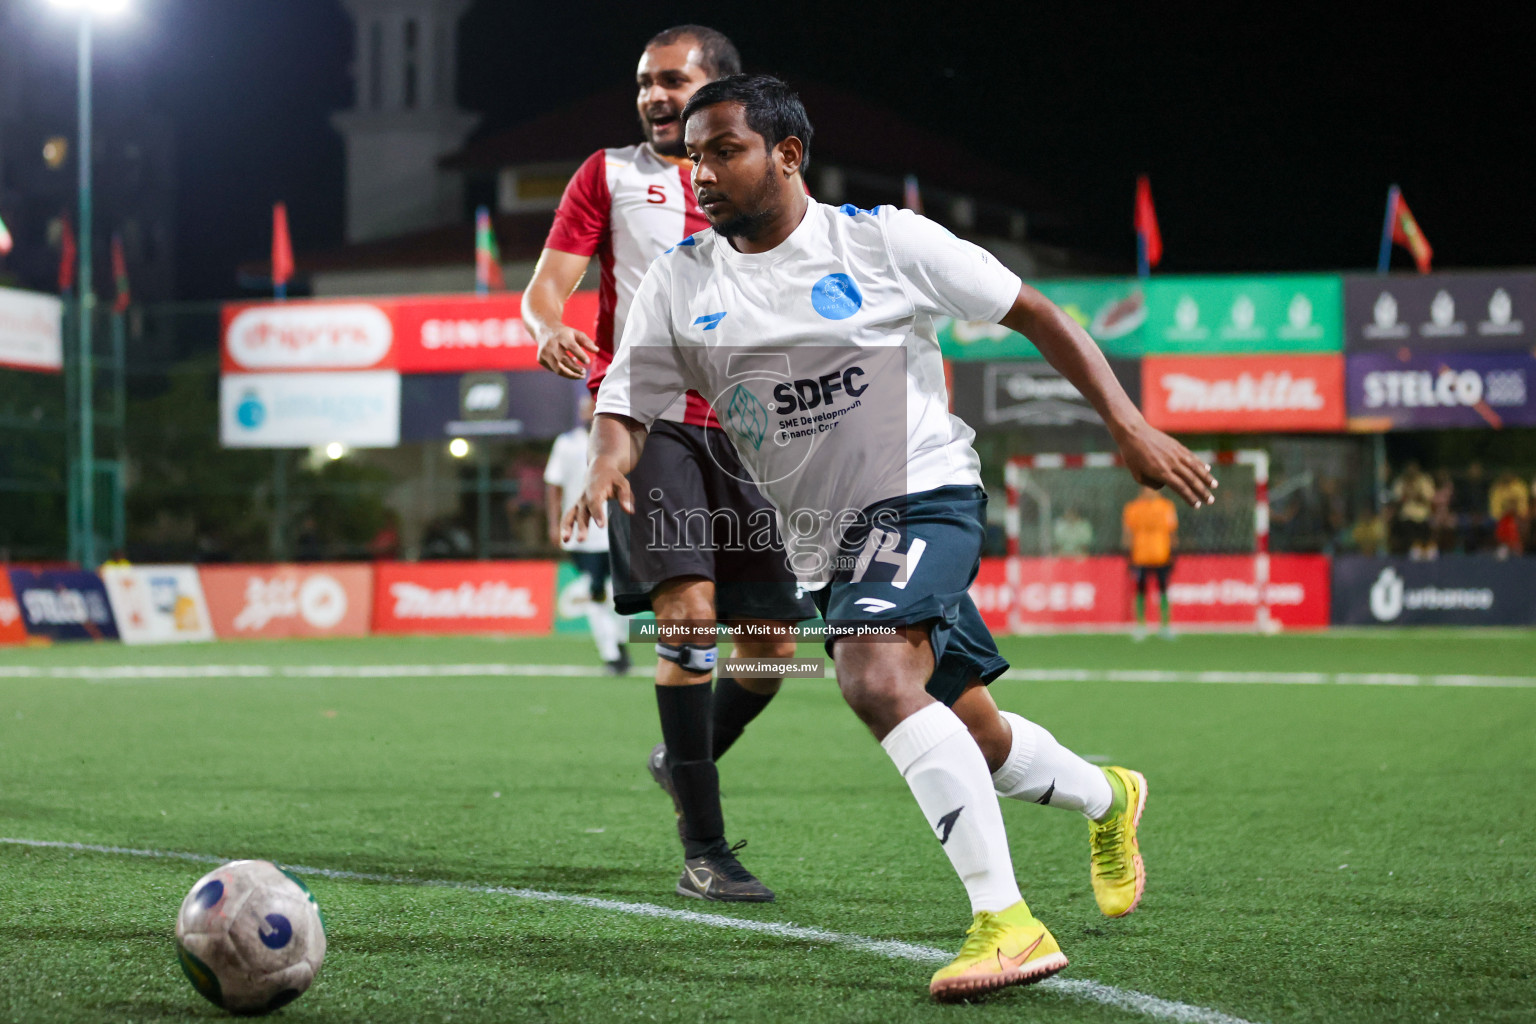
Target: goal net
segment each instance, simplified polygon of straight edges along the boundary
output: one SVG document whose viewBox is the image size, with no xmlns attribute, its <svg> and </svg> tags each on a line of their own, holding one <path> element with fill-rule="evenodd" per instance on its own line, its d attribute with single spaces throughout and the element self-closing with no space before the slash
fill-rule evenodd
<svg viewBox="0 0 1536 1024">
<path fill-rule="evenodd" d="M 1123 560 L 1122 509 L 1140 490 L 1115 454 L 1097 453 L 1082 455 L 1045 454 L 1013 457 L 1006 466 L 1009 579 L 1022 584 L 1029 573 L 1063 576 L 1060 559 Z M 1229 577 L 1235 568 L 1251 586 L 1252 626 L 1268 631 L 1273 626 L 1266 597 L 1269 583 L 1268 530 L 1268 454 L 1258 449 L 1195 453 L 1210 464 L 1218 485 L 1216 503 L 1194 510 L 1179 504 L 1178 558 L 1193 556 L 1230 556 L 1220 561 Z M 1123 622 L 1121 609 L 1107 607 L 1099 611 L 1099 625 Z M 1124 574 L 1122 560 L 1112 570 Z M 1194 593 L 1186 583 L 1186 598 Z M 1175 568 L 1175 586 L 1181 573 Z"/>
</svg>

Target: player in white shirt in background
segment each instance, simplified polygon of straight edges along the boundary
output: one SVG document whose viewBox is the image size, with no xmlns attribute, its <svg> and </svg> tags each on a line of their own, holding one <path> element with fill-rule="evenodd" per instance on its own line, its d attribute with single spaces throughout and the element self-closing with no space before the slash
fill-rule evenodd
<svg viewBox="0 0 1536 1024">
<path fill-rule="evenodd" d="M 605 531 L 591 531 L 585 539 L 561 539 L 559 522 L 578 500 L 583 486 L 588 458 L 589 436 L 593 405 L 592 399 L 585 395 L 581 398 L 579 424 L 555 438 L 544 473 L 547 498 L 550 542 L 570 554 L 573 563 L 588 580 L 589 594 L 586 616 L 598 654 L 612 675 L 621 676 L 629 672 L 630 660 L 624 642 L 625 621 L 614 609 L 609 583 L 610 572 L 608 538 Z"/>
<path fill-rule="evenodd" d="M 1000 323 L 1025 335 L 1094 404 L 1138 482 L 1172 488 L 1193 505 L 1209 502 L 1215 482 L 1205 464 L 1142 418 L 1090 338 L 1076 323 L 982 250 L 908 210 L 835 208 L 808 200 L 802 178 L 812 130 L 798 96 L 769 76 L 733 76 L 699 88 L 682 113 L 699 203 L 712 224 L 653 262 L 633 301 L 621 346 L 599 392 L 586 491 L 563 525 L 576 537 L 603 520 L 610 498 L 629 510 L 635 501 L 624 476 L 645 447 L 648 428 L 684 389 L 695 388 L 711 402 L 747 468 L 777 509 L 792 567 L 831 625 L 847 630 L 826 641 L 844 697 L 893 759 L 967 890 L 974 919 L 958 958 L 933 976 L 929 992 L 945 1000 L 1043 979 L 1068 965 L 1055 940 L 1020 897 L 997 796 L 1076 809 L 1090 819 L 1090 874 L 1101 913 L 1122 917 L 1139 903 L 1145 877 L 1135 833 L 1145 800 L 1146 780 L 1136 771 L 1096 768 L 1020 716 L 999 712 L 985 686 L 1008 669 L 967 591 L 979 568 L 986 502 L 970 428 L 949 413 L 934 316 Z"/>
</svg>

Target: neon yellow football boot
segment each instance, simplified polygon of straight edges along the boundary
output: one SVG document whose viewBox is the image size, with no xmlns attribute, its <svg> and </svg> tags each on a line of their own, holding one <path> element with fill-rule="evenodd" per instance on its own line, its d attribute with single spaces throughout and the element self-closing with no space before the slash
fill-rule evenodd
<svg viewBox="0 0 1536 1024">
<path fill-rule="evenodd" d="M 1051 933 L 1032 914 L 1023 900 L 1001 911 L 976 913 L 958 957 L 934 974 L 930 984 L 930 994 L 940 1001 L 955 1001 L 1009 986 L 1035 983 L 1053 975 L 1067 966 L 1068 962 Z"/>
<path fill-rule="evenodd" d="M 1091 873 L 1092 886 L 1099 909 L 1107 917 L 1123 917 L 1135 910 L 1144 892 L 1146 874 L 1137 838 L 1137 829 L 1146 803 L 1147 781 L 1141 773 L 1120 767 L 1104 768 L 1116 795 L 1109 815 L 1101 822 L 1090 823 Z"/>
</svg>

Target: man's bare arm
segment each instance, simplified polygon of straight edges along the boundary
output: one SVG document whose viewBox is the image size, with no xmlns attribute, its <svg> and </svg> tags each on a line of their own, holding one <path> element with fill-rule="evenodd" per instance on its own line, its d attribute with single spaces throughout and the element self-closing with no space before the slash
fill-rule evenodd
<svg viewBox="0 0 1536 1024">
<path fill-rule="evenodd" d="M 589 444 L 589 458 L 585 487 L 581 496 L 563 518 L 561 535 L 568 540 L 574 535 L 578 540 L 586 540 L 588 523 L 606 527 L 606 503 L 616 498 L 625 512 L 634 513 L 634 502 L 627 475 L 635 466 L 643 449 L 647 431 L 639 422 L 629 417 L 600 412 L 593 420 Z"/>
<path fill-rule="evenodd" d="M 1194 507 L 1211 502 L 1216 484 L 1209 467 L 1174 439 L 1150 426 L 1120 385 L 1096 344 L 1078 323 L 1034 289 L 1025 284 L 1001 323 L 1031 340 L 1049 363 L 1080 391 L 1100 415 L 1120 449 L 1128 469 L 1139 483 L 1156 487 L 1167 485 Z"/>
<path fill-rule="evenodd" d="M 562 323 L 565 304 L 586 272 L 590 258 L 545 247 L 542 251 L 522 300 L 522 317 L 538 347 L 538 362 L 545 368 L 571 379 L 582 379 L 597 347 L 588 335 Z"/>
<path fill-rule="evenodd" d="M 563 496 L 564 488 L 557 484 L 546 484 L 546 514 L 548 537 L 552 546 L 559 547 L 561 542 L 560 531 L 561 512 L 563 504 Z"/>
</svg>

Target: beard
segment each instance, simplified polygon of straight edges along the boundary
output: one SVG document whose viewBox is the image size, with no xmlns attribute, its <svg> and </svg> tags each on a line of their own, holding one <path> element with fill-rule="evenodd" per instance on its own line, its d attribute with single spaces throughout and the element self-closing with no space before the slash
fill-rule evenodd
<svg viewBox="0 0 1536 1024">
<path fill-rule="evenodd" d="M 654 150 L 661 155 L 677 158 L 686 157 L 686 150 L 681 130 L 676 131 L 672 142 L 664 143 L 658 140 L 656 132 L 648 116 L 641 114 L 639 118 L 642 128 L 642 134 Z M 673 121 L 673 127 L 679 130 L 681 126 L 679 121 Z M 677 112 L 671 112 L 671 116 L 677 117 Z"/>
<path fill-rule="evenodd" d="M 743 202 L 734 203 L 736 210 L 734 214 L 718 222 L 711 220 L 711 225 L 718 234 L 725 237 L 742 237 L 750 241 L 756 238 L 778 213 L 778 208 L 773 202 L 777 193 L 775 173 L 771 163 L 764 176 Z"/>
</svg>

